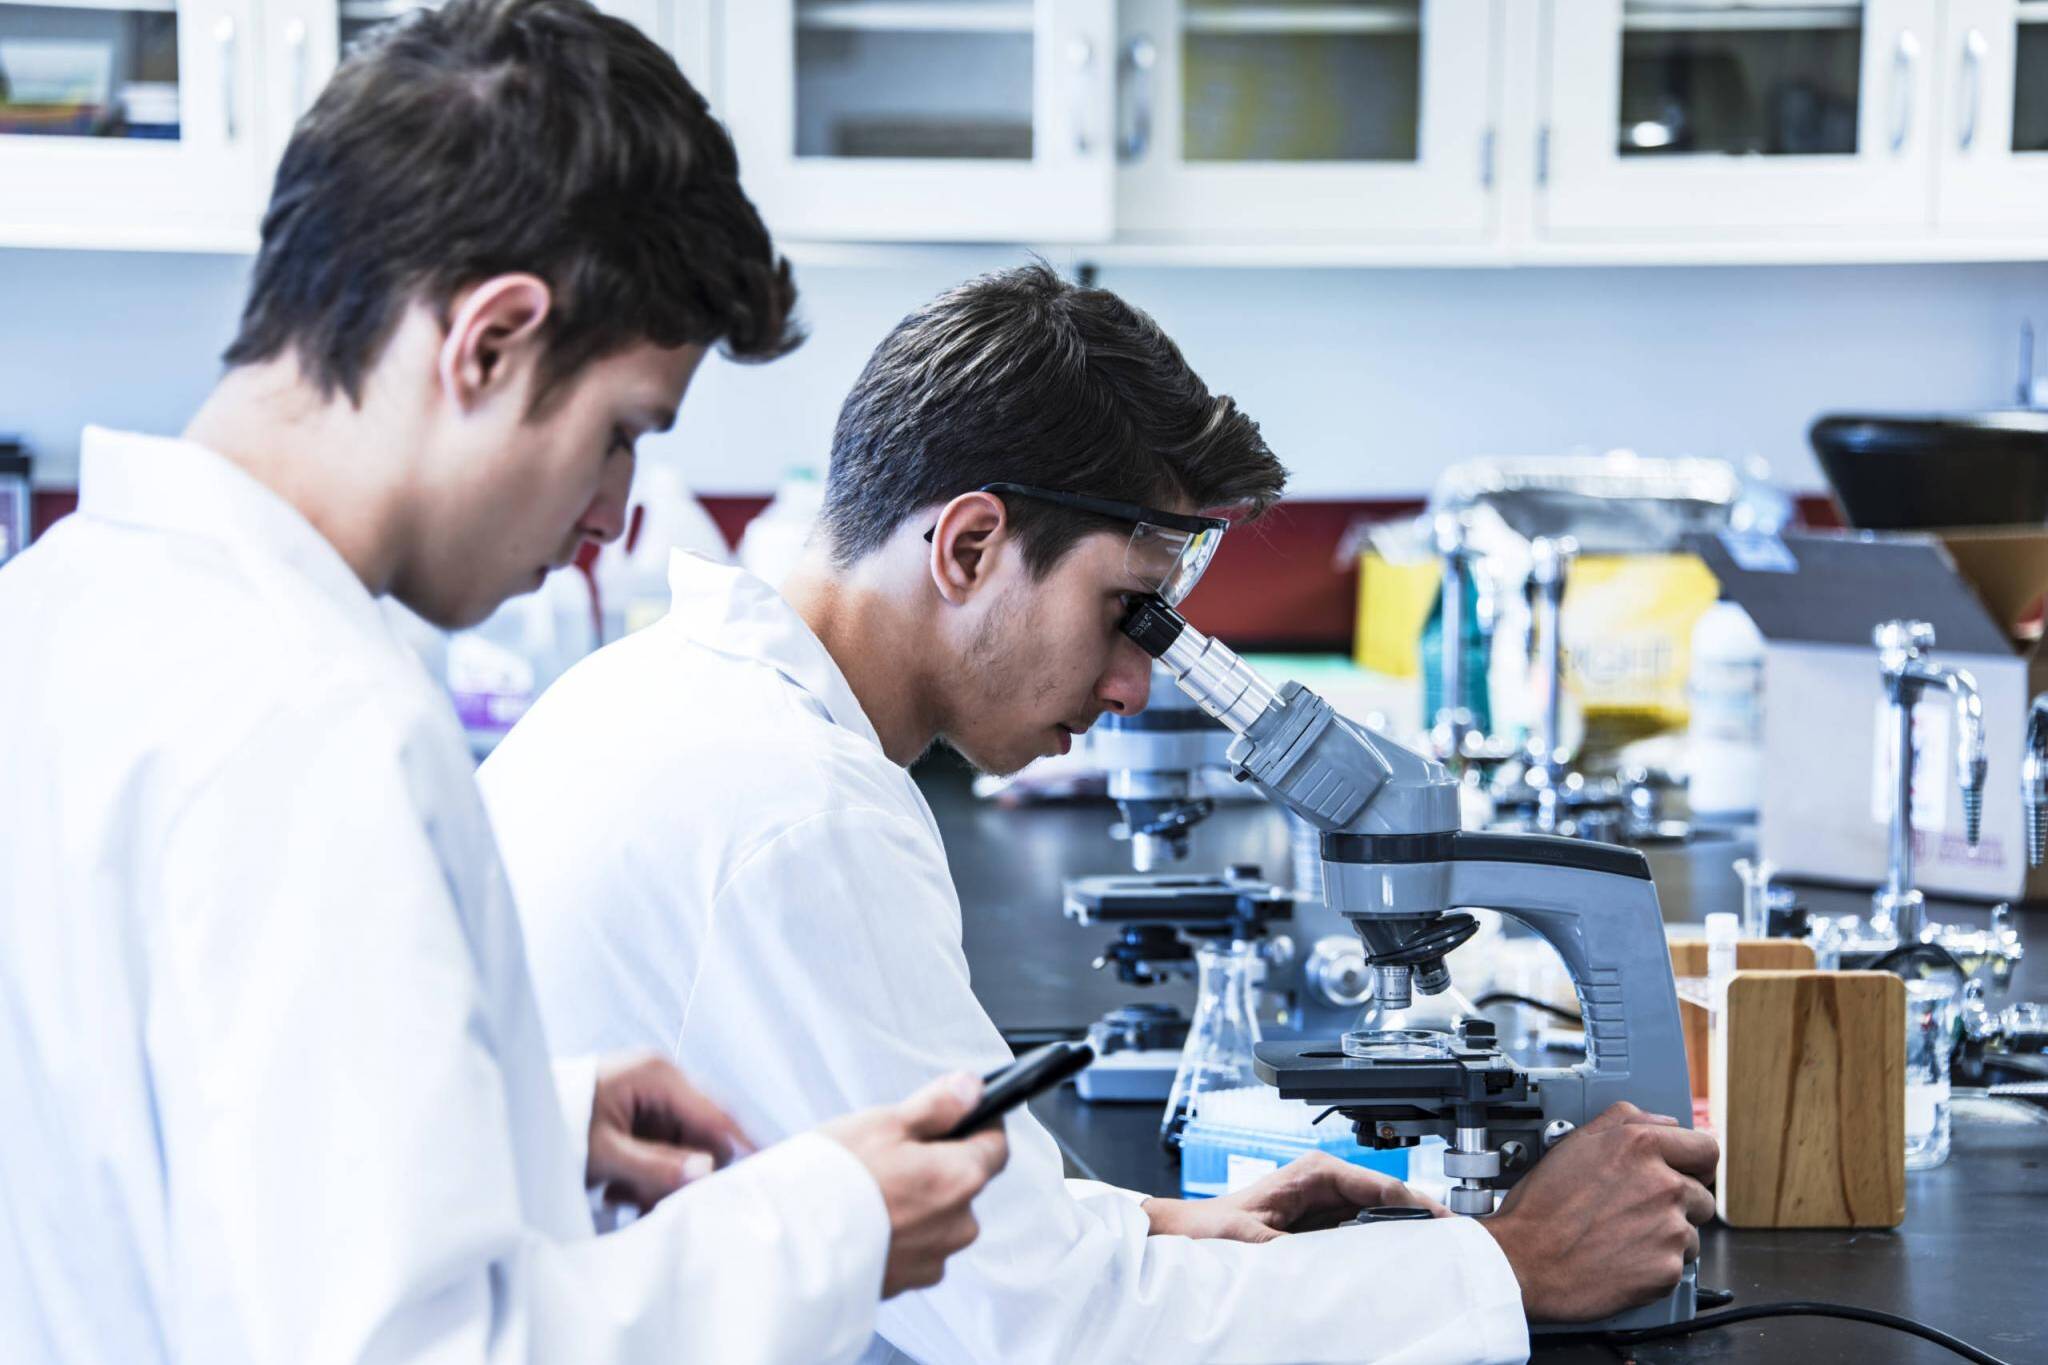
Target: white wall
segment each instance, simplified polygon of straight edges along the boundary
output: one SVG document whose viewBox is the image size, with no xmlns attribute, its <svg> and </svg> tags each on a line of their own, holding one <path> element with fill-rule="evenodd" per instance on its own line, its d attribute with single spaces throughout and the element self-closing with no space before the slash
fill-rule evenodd
<svg viewBox="0 0 2048 1365">
<path fill-rule="evenodd" d="M 1157 315 L 1212 386 L 1236 394 L 1295 473 L 1296 492 L 1325 496 L 1420 494 L 1446 464 L 1477 455 L 1631 446 L 1647 454 L 1761 455 L 1796 490 L 1823 486 L 1803 433 L 1823 410 L 1908 411 L 1997 405 L 2012 401 L 2019 322 L 2031 314 L 2048 350 L 2048 264 L 1845 267 L 1322 271 L 1104 269 L 1099 280 Z M 237 258 L 0 251 L 0 431 L 22 431 L 58 482 L 71 476 L 79 426 L 88 421 L 174 431 L 205 391 L 233 327 L 248 262 Z M 965 274 L 1018 259 L 1014 253 L 952 248 L 913 255 L 887 267 L 809 266 L 799 271 L 812 340 L 794 356 L 767 367 L 707 364 L 672 435 L 647 442 L 647 452 L 675 459 L 700 491 L 765 492 L 789 464 L 823 464 L 838 403 L 873 345 L 904 312 Z"/>
</svg>

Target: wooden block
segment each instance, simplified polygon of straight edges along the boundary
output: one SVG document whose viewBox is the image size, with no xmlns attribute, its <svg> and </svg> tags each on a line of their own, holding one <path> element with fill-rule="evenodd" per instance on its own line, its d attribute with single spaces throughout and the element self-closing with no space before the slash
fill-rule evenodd
<svg viewBox="0 0 2048 1365">
<path fill-rule="evenodd" d="M 1814 968 L 1815 958 L 1811 945 L 1801 940 L 1785 939 L 1738 940 L 1736 962 L 1737 970 L 1798 970 Z M 1692 1093 L 1696 1099 L 1708 1099 L 1708 1017 L 1706 1009 L 1681 999 L 1680 1012 Z M 1703 977 L 1707 975 L 1707 947 L 1704 940 L 1682 940 L 1669 943 L 1675 976 Z"/>
<path fill-rule="evenodd" d="M 1896 1227 L 1904 1218 L 1904 984 L 1893 975 L 1873 972 L 1745 971 L 1730 980 L 1726 1005 L 1716 1020 L 1709 1051 L 1712 1120 L 1721 1148 L 1716 1201 L 1721 1220 L 1735 1227 Z"/>
</svg>

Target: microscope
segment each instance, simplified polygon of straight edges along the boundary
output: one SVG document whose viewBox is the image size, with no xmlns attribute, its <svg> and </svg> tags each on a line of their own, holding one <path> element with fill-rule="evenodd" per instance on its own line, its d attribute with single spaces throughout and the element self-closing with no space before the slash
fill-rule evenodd
<svg viewBox="0 0 2048 1365">
<path fill-rule="evenodd" d="M 1240 863 L 1213 874 L 1186 869 L 1192 833 L 1214 810 L 1214 801 L 1203 794 L 1208 775 L 1226 771 L 1233 734 L 1189 699 L 1163 670 L 1156 670 L 1151 703 L 1135 715 L 1104 714 L 1086 740 L 1122 818 L 1110 833 L 1129 846 L 1133 873 L 1073 878 L 1064 887 L 1064 915 L 1081 926 L 1108 928 L 1115 936 L 1093 963 L 1130 985 L 1147 986 L 1195 974 L 1197 944 L 1245 942 L 1256 946 L 1261 994 L 1275 1009 L 1259 1021 L 1266 1033 L 1315 1035 L 1345 1028 L 1368 999 L 1371 984 L 1363 949 L 1344 921 L 1307 893 L 1264 879 L 1258 867 Z M 1111 1011 L 1090 1030 L 1099 1059 L 1076 1083 L 1087 1100 L 1165 1101 L 1171 1094 L 1189 1021 L 1172 1005 L 1142 1002 Z"/>
<path fill-rule="evenodd" d="M 1328 909 L 1348 919 L 1363 945 L 1385 1027 L 1349 1031 L 1342 1038 L 1262 1042 L 1254 1048 L 1256 1073 L 1284 1097 L 1321 1104 L 1351 1123 L 1361 1145 L 1381 1149 L 1412 1146 L 1428 1135 L 1443 1136 L 1452 1212 L 1481 1216 L 1557 1142 L 1615 1102 L 1626 1100 L 1690 1126 L 1692 1104 L 1676 991 L 1656 893 L 1642 853 L 1601 843 L 1543 835 L 1462 832 L 1455 781 L 1443 766 L 1339 717 L 1319 696 L 1291 681 L 1276 691 L 1224 645 L 1202 635 L 1159 599 L 1134 599 L 1121 629 L 1170 671 L 1179 687 L 1236 736 L 1225 755 L 1235 776 L 1319 830 Z M 1529 926 L 1556 949 L 1574 982 L 1586 1030 L 1587 1059 L 1569 1068 L 1526 1068 L 1503 1055 L 1488 1021 L 1469 1017 L 1452 1033 L 1399 1027 L 1398 1009 L 1452 984 L 1446 957 L 1477 931 L 1469 907 L 1494 909 Z M 1599 1325 L 1636 1328 L 1692 1318 L 1696 1289 L 1690 1268 L 1670 1296 Z"/>
</svg>

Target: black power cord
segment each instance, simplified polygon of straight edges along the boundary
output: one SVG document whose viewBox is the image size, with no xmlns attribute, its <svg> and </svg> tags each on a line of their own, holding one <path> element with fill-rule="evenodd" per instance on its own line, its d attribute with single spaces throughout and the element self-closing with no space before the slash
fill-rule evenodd
<svg viewBox="0 0 2048 1365">
<path fill-rule="evenodd" d="M 1512 1004 L 1531 1008 L 1567 1023 L 1580 1025 L 1584 1022 L 1578 1012 L 1537 998 L 1510 992 L 1488 992 L 1472 1002 L 1475 1009 L 1485 1009 L 1498 1004 Z"/>
<path fill-rule="evenodd" d="M 1903 1332 L 1933 1343 L 1976 1365 L 2009 1365 L 2005 1361 L 1940 1330 L 1902 1316 L 1859 1307 L 1816 1301 L 1789 1301 L 1754 1305 L 1700 1316 L 1684 1322 L 1655 1327 L 1588 1334 L 1594 1339 L 1612 1346 L 1629 1346 L 1674 1338 L 1757 1319 L 1798 1316 L 1828 1317 L 1865 1323 Z M 1708 1294 L 1727 1292 L 1701 1290 L 1700 1299 L 1704 1303 Z"/>
</svg>

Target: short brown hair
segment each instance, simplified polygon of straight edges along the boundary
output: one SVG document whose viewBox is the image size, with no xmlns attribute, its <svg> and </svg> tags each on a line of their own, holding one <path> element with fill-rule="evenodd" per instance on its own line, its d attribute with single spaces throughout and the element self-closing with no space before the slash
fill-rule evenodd
<svg viewBox="0 0 2048 1365">
<path fill-rule="evenodd" d="M 351 54 L 295 130 L 278 171 L 239 333 L 224 355 L 230 366 L 267 360 L 291 351 L 325 394 L 344 391 L 352 402 L 406 305 L 418 299 L 440 309 L 465 285 L 506 272 L 531 272 L 548 281 L 555 295 L 535 404 L 588 363 L 632 344 L 721 344 L 735 359 L 771 360 L 798 345 L 791 272 L 741 188 L 733 142 L 667 54 L 631 25 L 578 0 L 454 0 L 382 27 Z"/>
<path fill-rule="evenodd" d="M 1199 509 L 1240 508 L 1256 516 L 1280 496 L 1287 475 L 1251 420 L 1228 395 L 1213 395 L 1156 322 L 1109 291 L 1069 284 L 1041 261 L 958 285 L 904 319 L 877 348 L 841 409 L 834 437 L 822 523 L 835 564 L 845 567 L 885 543 L 908 516 L 988 484 L 1009 481 L 1153 506 L 1177 502 Z M 1007 515 L 1031 572 L 1042 577 L 1083 535 L 1120 523 L 1027 497 L 1006 499 Z"/>
</svg>

